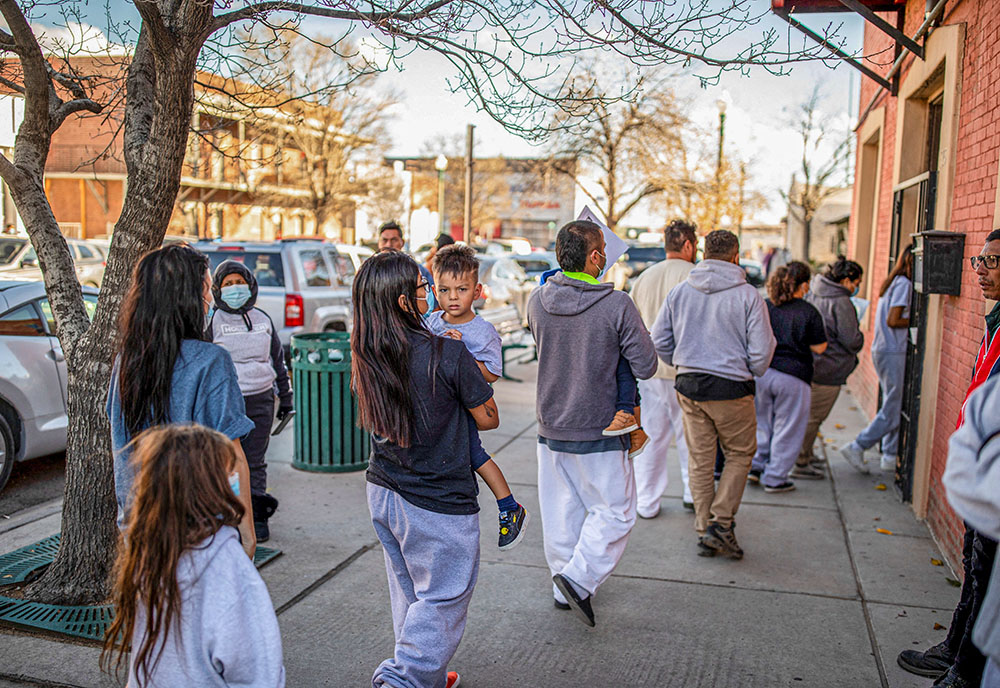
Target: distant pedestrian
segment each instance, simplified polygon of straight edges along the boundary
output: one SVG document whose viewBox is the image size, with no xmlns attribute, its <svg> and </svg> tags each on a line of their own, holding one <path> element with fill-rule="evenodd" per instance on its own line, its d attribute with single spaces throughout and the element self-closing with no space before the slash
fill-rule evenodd
<svg viewBox="0 0 1000 688">
<path fill-rule="evenodd" d="M 254 527 L 258 544 L 269 539 L 268 520 L 278 506 L 277 500 L 267 493 L 267 473 L 265 457 L 275 416 L 275 391 L 279 399 L 277 417 L 280 421 L 293 410 L 293 396 L 284 360 L 284 351 L 276 328 L 267 313 L 255 306 L 258 293 L 257 281 L 252 271 L 237 260 L 226 260 L 219 264 L 214 273 L 212 289 L 214 308 L 206 332 L 206 337 L 229 352 L 235 365 L 247 415 L 254 423 L 254 429 L 241 443 L 248 462 Z"/>
<path fill-rule="evenodd" d="M 756 382 L 755 402 L 757 425 L 757 449 L 750 473 L 751 482 L 759 482 L 767 493 L 788 492 L 796 488 L 788 478 L 801 448 L 810 409 L 810 386 L 813 375 L 813 355 L 822 355 L 828 346 L 822 316 L 814 307 L 803 299 L 809 288 L 811 272 L 806 264 L 795 261 L 775 269 L 767 282 L 767 305 L 771 327 L 777 342 L 776 349 L 769 368 Z"/>
<path fill-rule="evenodd" d="M 381 663 L 373 675 L 373 686 L 453 688 L 458 682 L 458 674 L 446 671 L 463 635 L 469 605 L 479 570 L 479 527 L 476 477 L 471 469 L 468 413 L 481 431 L 496 428 L 500 421 L 492 391 L 463 342 L 431 335 L 423 321 L 430 289 L 411 256 L 392 251 L 374 255 L 363 263 L 353 283 L 354 326 L 351 336 L 352 388 L 357 398 L 360 425 L 373 434 L 372 454 L 367 473 L 367 497 L 373 525 L 384 552 L 396 642 L 394 657 Z"/>
<path fill-rule="evenodd" d="M 830 413 L 842 387 L 858 363 L 857 354 L 863 349 L 864 337 L 860 330 L 857 311 L 850 298 L 857 293 L 864 271 L 859 264 L 841 256 L 822 273 L 814 277 L 805 300 L 814 306 L 823 317 L 829 348 L 820 356 L 814 356 L 814 373 L 811 388 L 810 412 L 805 435 L 795 470 L 798 478 L 824 479 L 822 461 L 814 454 L 813 449 L 819 429 Z"/>
<path fill-rule="evenodd" d="M 627 456 L 630 445 L 626 435 L 606 436 L 602 433 L 615 414 L 615 406 L 619 393 L 616 375 L 620 358 L 626 358 L 633 378 L 646 379 L 656 372 L 656 354 L 638 311 L 628 295 L 596 280 L 606 265 L 604 236 L 597 224 L 586 221 L 572 221 L 559 230 L 556 240 L 557 261 L 564 272 L 555 274 L 529 297 L 528 320 L 538 353 L 537 411 L 538 425 L 538 487 L 546 559 L 552 576 L 556 608 L 574 609 L 587 626 L 596 625 L 591 598 L 612 573 L 623 554 L 636 517 L 636 492 L 632 466 Z"/>
<path fill-rule="evenodd" d="M 377 232 L 377 237 L 378 241 L 377 246 L 379 252 L 390 251 L 397 251 L 402 252 L 405 246 L 405 242 L 400 225 L 394 220 L 389 220 L 379 225 Z M 432 273 L 427 267 L 418 264 L 418 267 L 425 280 L 433 287 L 434 282 Z M 430 301 L 430 311 L 435 310 L 434 302 Z M 428 298 L 433 299 L 433 293 L 428 293 Z"/>
<path fill-rule="evenodd" d="M 649 436 L 649 445 L 633 460 L 637 492 L 637 515 L 642 518 L 653 518 L 660 512 L 660 499 L 668 486 L 667 454 L 670 442 L 675 441 L 683 487 L 682 500 L 684 507 L 694 510 L 688 475 L 688 448 L 684 437 L 683 416 L 675 390 L 676 369 L 661 361 L 653 378 L 639 382 L 643 423 L 646 432 Z M 647 328 L 651 330 L 667 296 L 674 287 L 685 281 L 693 268 L 697 247 L 697 237 L 694 224 L 675 219 L 664 230 L 666 259 L 648 268 L 634 282 L 630 294 L 638 309 Z"/>
<path fill-rule="evenodd" d="M 493 326 L 473 311 L 473 302 L 480 297 L 482 290 L 479 280 L 479 262 L 473 248 L 462 245 L 450 245 L 437 252 L 433 264 L 436 285 L 435 289 L 441 309 L 429 314 L 425 322 L 432 333 L 462 342 L 473 356 L 485 380 L 492 384 L 503 374 L 501 337 Z M 489 487 L 497 500 L 499 515 L 498 548 L 508 550 L 517 545 L 523 537 L 529 514 L 515 499 L 502 471 L 483 448 L 474 419 L 469 415 L 470 454 L 473 468 Z"/>
<path fill-rule="evenodd" d="M 898 452 L 900 419 L 903 393 L 910 301 L 912 294 L 912 270 L 913 262 L 912 247 L 908 245 L 900 255 L 894 267 L 881 286 L 875 317 L 875 335 L 871 350 L 873 364 L 878 377 L 881 394 L 881 405 L 875 418 L 853 441 L 841 450 L 848 462 L 857 469 L 867 472 L 867 460 L 864 456 L 864 451 L 882 441 L 881 471 L 895 470 Z"/>
<path fill-rule="evenodd" d="M 428 252 L 424 263 L 424 267 L 433 274 L 433 261 L 439 251 L 443 248 L 455 244 L 454 238 L 450 234 L 441 233 L 435 240 Z"/>
<path fill-rule="evenodd" d="M 771 273 L 778 266 L 771 264 L 776 263 L 775 259 L 775 255 L 777 251 L 776 247 L 771 246 L 767 250 L 761 260 L 763 270 L 765 279 L 770 277 Z"/>
<path fill-rule="evenodd" d="M 130 647 L 128 685 L 137 688 L 171 688 L 176 686 L 280 688 L 286 684 L 279 627 L 267 588 L 254 566 L 241 549 L 237 528 L 243 519 L 245 504 L 234 492 L 236 467 L 244 461 L 226 436 L 198 425 L 164 425 L 146 431 L 137 438 L 132 462 L 137 471 L 133 508 L 144 517 L 130 520 L 118 551 L 112 597 L 116 615 L 107 633 L 100 663 L 109 670 L 115 653 L 119 669 Z"/>
<path fill-rule="evenodd" d="M 239 493 L 245 507 L 240 529 L 241 544 L 251 558 L 256 545 L 253 526 L 248 466 L 239 441 L 254 429 L 254 423 L 246 416 L 244 402 L 232 358 L 223 348 L 204 340 L 207 314 L 211 305 L 211 278 L 207 257 L 187 245 L 175 244 L 147 253 L 140 259 L 121 308 L 119 337 L 106 408 L 110 420 L 119 529 L 127 527 L 135 469 L 129 461 L 132 439 L 148 427 L 172 423 L 198 423 L 229 436 L 238 455 Z"/>
<path fill-rule="evenodd" d="M 685 435 L 689 453 L 689 473 L 700 556 L 744 556 L 735 535 L 735 520 L 756 448 L 755 377 L 766 373 L 776 346 L 764 301 L 755 288 L 747 283 L 746 274 L 738 263 L 739 245 L 736 234 L 718 229 L 705 237 L 705 259 L 692 270 L 687 280 L 670 291 L 653 328 L 653 341 L 660 359 L 678 370 L 675 385 L 684 420 Z M 717 489 L 713 480 L 717 442 L 721 442 L 725 463 Z"/>
</svg>

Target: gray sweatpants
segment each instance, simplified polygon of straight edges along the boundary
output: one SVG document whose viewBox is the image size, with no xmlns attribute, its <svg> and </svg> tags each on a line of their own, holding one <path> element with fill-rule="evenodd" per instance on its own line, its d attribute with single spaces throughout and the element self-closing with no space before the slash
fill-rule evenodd
<svg viewBox="0 0 1000 688">
<path fill-rule="evenodd" d="M 446 683 L 447 666 L 458 647 L 464 632 L 468 607 L 477 580 L 479 567 L 479 520 L 477 515 L 447 515 L 423 509 L 408 502 L 395 492 L 368 482 L 367 488 L 368 503 L 375 531 L 383 547 L 389 587 L 395 638 L 395 657 L 383 661 L 375 671 L 371 685 L 398 688 L 442 688 Z"/>
<path fill-rule="evenodd" d="M 757 426 L 757 450 L 751 468 L 764 472 L 761 479 L 764 486 L 775 487 L 785 482 L 802 447 L 810 411 L 811 386 L 795 376 L 769 368 L 762 377 L 757 379 L 755 399 Z"/>
<path fill-rule="evenodd" d="M 898 454 L 899 431 L 904 380 L 906 353 L 897 353 L 873 352 L 872 357 L 882 393 L 882 404 L 873 420 L 856 438 L 857 444 L 865 450 L 882 440 L 882 453 L 886 456 L 894 456 Z"/>
</svg>

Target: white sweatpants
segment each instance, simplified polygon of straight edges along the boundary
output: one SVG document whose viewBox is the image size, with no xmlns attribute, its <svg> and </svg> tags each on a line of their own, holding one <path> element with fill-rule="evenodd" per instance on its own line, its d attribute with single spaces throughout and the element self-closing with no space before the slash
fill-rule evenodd
<svg viewBox="0 0 1000 688">
<path fill-rule="evenodd" d="M 653 378 L 638 381 L 641 400 L 641 423 L 650 440 L 643 452 L 633 458 L 637 492 L 637 509 L 640 516 L 653 517 L 659 510 L 661 498 L 668 486 L 667 454 L 671 441 L 676 443 L 683 487 L 683 500 L 692 504 L 693 499 L 690 491 L 688 473 L 688 449 L 684 434 L 683 415 L 677 399 L 673 380 Z"/>
<path fill-rule="evenodd" d="M 624 553 L 630 532 L 636 520 L 636 496 L 633 469 L 625 450 L 585 454 L 573 454 L 551 451 L 545 444 L 538 444 L 538 484 L 545 556 L 552 575 L 560 573 L 591 595 L 610 576 Z M 553 585 L 554 597 L 561 602 L 567 601 Z"/>
</svg>

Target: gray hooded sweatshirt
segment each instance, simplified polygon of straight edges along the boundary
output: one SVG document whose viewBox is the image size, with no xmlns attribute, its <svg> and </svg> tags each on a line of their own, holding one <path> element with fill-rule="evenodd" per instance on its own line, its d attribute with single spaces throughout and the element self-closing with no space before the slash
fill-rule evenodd
<svg viewBox="0 0 1000 688">
<path fill-rule="evenodd" d="M 757 290 L 746 281 L 746 274 L 741 266 L 725 261 L 706 259 L 694 267 L 686 280 L 669 293 L 653 326 L 652 337 L 659 358 L 665 363 L 676 367 L 678 375 L 688 373 L 707 374 L 735 381 L 748 381 L 763 375 L 769 367 L 776 345 L 766 305 Z"/>
<path fill-rule="evenodd" d="M 805 300 L 817 308 L 822 315 L 829 345 L 822 355 L 814 355 L 814 373 L 813 382 L 821 385 L 838 386 L 843 385 L 859 363 L 857 355 L 864 346 L 864 335 L 860 332 L 856 308 L 850 300 L 851 294 L 846 288 L 822 275 L 815 275 L 812 281 Z"/>
<path fill-rule="evenodd" d="M 964 422 L 950 438 L 948 458 L 943 480 L 949 502 L 958 514 L 975 530 L 991 539 L 1000 540 L 1000 411 L 1000 377 L 991 377 L 971 394 L 964 408 Z M 995 565 L 981 610 L 974 625 L 972 639 L 982 653 L 1000 664 L 1000 567 Z"/>
<path fill-rule="evenodd" d="M 625 357 L 636 379 L 648 379 L 656 372 L 657 362 L 652 343 L 635 304 L 624 292 L 614 290 L 611 283 L 592 284 L 557 273 L 532 293 L 527 306 L 529 327 L 535 340 L 538 356 L 537 404 L 538 434 L 546 439 L 564 441 L 593 441 L 607 439 L 601 434 L 614 417 L 617 392 L 615 372 L 620 358 Z"/>
<path fill-rule="evenodd" d="M 149 688 L 176 688 L 180 686 L 197 686 L 201 688 L 281 688 L 286 684 L 279 627 L 268 591 L 258 572 L 239 544 L 237 529 L 224 525 L 215 535 L 183 553 L 178 563 L 177 576 L 181 597 L 180 618 L 175 620 L 169 633 L 157 643 L 153 654 L 162 646 L 163 652 L 144 687 Z M 145 636 L 146 612 L 140 603 L 137 612 L 131 647 L 139 648 Z M 137 686 L 135 667 L 130 665 L 129 686 Z"/>
</svg>

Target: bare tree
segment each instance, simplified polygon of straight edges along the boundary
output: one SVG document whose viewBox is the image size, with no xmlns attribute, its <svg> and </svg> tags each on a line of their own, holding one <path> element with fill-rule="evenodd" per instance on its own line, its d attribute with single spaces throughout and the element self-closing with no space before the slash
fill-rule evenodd
<svg viewBox="0 0 1000 688">
<path fill-rule="evenodd" d="M 301 17 L 316 16 L 338 21 L 345 35 L 354 31 L 377 45 L 386 58 L 366 63 L 366 71 L 385 69 L 418 49 L 443 55 L 453 70 L 452 88 L 464 90 L 482 109 L 508 129 L 530 138 L 543 137 L 554 123 L 564 128 L 580 120 L 553 119 L 554 109 L 598 121 L 616 99 L 627 99 L 633 91 L 626 87 L 614 98 L 600 96 L 592 79 L 577 74 L 576 56 L 598 49 L 612 51 L 638 66 L 697 64 L 702 79 L 715 80 L 722 71 L 756 65 L 780 73 L 796 61 L 828 58 L 822 46 L 782 47 L 780 34 L 771 30 L 730 52 L 733 31 L 752 28 L 763 12 L 752 0 L 730 0 L 721 8 L 709 0 L 694 0 L 681 4 L 624 0 L 519 0 L 471 2 L 456 0 L 324 0 L 320 2 L 273 0 L 237 0 L 215 3 L 198 0 L 133 0 L 142 22 L 136 36 L 117 24 L 128 46 L 111 82 L 107 66 L 42 49 L 32 23 L 47 12 L 61 12 L 66 23 L 77 17 L 82 1 L 0 0 L 0 11 L 7 26 L 0 39 L 9 67 L 0 84 L 23 95 L 26 108 L 11 160 L 0 158 L 0 170 L 36 249 L 67 364 L 69 421 L 66 484 L 60 552 L 46 573 L 27 590 L 30 597 L 54 602 L 83 603 L 104 599 L 117 536 L 108 422 L 103 410 L 110 375 L 119 308 L 133 268 L 142 253 L 161 244 L 177 196 L 194 104 L 193 82 L 198 69 L 233 76 L 208 88 L 231 86 L 265 71 L 282 30 L 300 30 Z M 103 287 L 93 322 L 89 321 L 70 254 L 44 192 L 44 168 L 53 134 L 68 117 L 82 112 L 99 113 L 123 128 L 122 149 L 128 180 L 121 216 L 115 227 Z M 242 37 L 253 28 L 263 33 L 258 50 L 245 52 Z M 828 36 L 828 42 L 841 43 L 839 36 Z"/>
<path fill-rule="evenodd" d="M 801 167 L 792 177 L 789 190 L 781 193 L 788 204 L 788 221 L 790 225 L 794 219 L 801 222 L 802 233 L 796 242 L 792 236 L 793 254 L 799 253 L 794 244 L 801 246 L 801 254 L 796 257 L 809 261 L 812 225 L 816 212 L 826 198 L 836 191 L 840 184 L 846 183 L 845 162 L 852 154 L 852 137 L 839 130 L 819 110 L 822 93 L 821 87 L 816 86 L 806 101 L 799 106 L 793 124 L 802 141 Z"/>
</svg>

